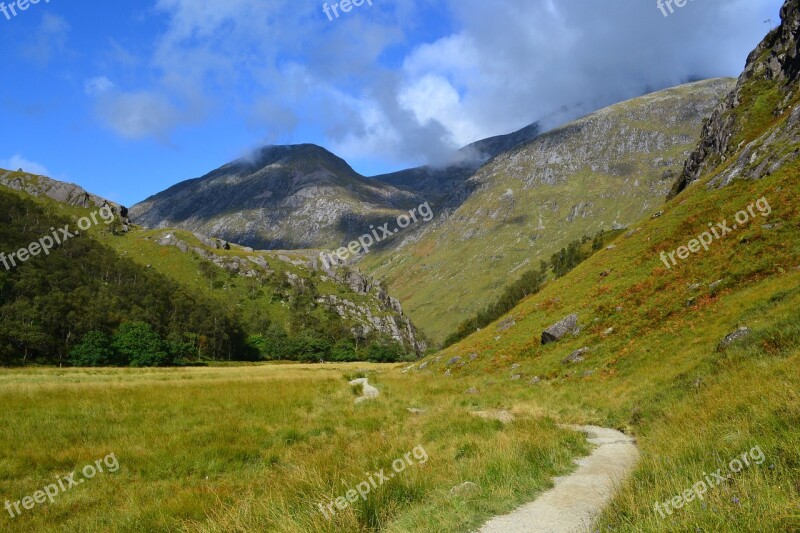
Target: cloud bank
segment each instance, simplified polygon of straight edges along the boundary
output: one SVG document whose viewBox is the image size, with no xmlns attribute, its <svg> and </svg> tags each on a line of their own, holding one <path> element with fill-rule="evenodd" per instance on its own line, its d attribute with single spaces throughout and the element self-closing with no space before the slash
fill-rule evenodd
<svg viewBox="0 0 800 533">
<path fill-rule="evenodd" d="M 149 60 L 139 62 L 141 87 L 120 87 L 109 72 L 86 83 L 100 120 L 122 137 L 167 139 L 175 128 L 205 120 L 215 113 L 235 114 L 254 131 L 254 142 L 308 141 L 310 136 L 348 159 L 378 159 L 401 162 L 441 162 L 452 150 L 479 139 L 516 130 L 540 118 L 549 117 L 550 126 L 631 97 L 699 78 L 739 75 L 748 53 L 770 28 L 762 20 L 777 13 L 780 0 L 704 0 L 691 3 L 666 19 L 652 0 L 492 0 L 445 0 L 380 2 L 329 22 L 318 3 L 292 0 L 157 0 L 155 13 L 167 21 Z"/>
</svg>

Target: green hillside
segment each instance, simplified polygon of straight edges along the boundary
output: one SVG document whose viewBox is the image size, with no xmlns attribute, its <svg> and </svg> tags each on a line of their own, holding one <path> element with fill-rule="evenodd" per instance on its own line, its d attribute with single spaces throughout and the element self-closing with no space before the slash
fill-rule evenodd
<svg viewBox="0 0 800 533">
<path fill-rule="evenodd" d="M 0 268 L 0 359 L 4 363 L 33 362 L 66 364 L 71 354 L 92 333 L 90 347 L 98 356 L 81 359 L 89 364 L 107 364 L 114 359 L 104 353 L 123 324 L 145 324 L 154 333 L 153 343 L 144 351 L 168 353 L 156 363 L 207 360 L 299 359 L 304 360 L 393 360 L 414 356 L 419 344 L 409 320 L 395 310 L 380 286 L 360 292 L 317 271 L 302 256 L 261 253 L 186 232 L 170 230 L 146 231 L 134 226 L 124 231 L 122 222 L 116 216 L 111 224 L 100 222 L 45 255 L 41 254 L 12 269 Z M 48 228 L 76 227 L 80 218 L 99 210 L 61 203 L 48 198 L 30 196 L 24 192 L 0 188 L 0 250 L 8 255 L 53 232 Z M 48 178 L 9 172 L 4 176 L 37 187 Z"/>
<path fill-rule="evenodd" d="M 566 422 L 589 422 L 623 429 L 637 436 L 643 457 L 632 480 L 625 484 L 600 524 L 602 531 L 787 531 L 800 529 L 800 394 L 800 162 L 789 160 L 760 179 L 736 180 L 721 188 L 716 180 L 750 147 L 738 144 L 690 188 L 666 204 L 662 217 L 640 221 L 632 232 L 615 241 L 616 248 L 600 251 L 563 278 L 551 281 L 498 322 L 443 352 L 416 372 L 430 380 L 459 379 L 485 390 L 507 388 L 504 404 L 491 407 L 513 409 L 531 405 Z M 795 79 L 779 78 L 767 83 L 757 76 L 743 78 L 738 89 L 753 96 L 726 112 L 735 115 L 735 131 L 764 145 L 771 139 L 797 138 Z M 765 461 L 736 473 L 722 485 L 710 489 L 703 501 L 694 501 L 661 517 L 654 504 L 674 498 L 718 468 L 727 473 L 729 462 L 756 447 L 764 451 Z M 689 257 L 668 266 L 660 257 L 684 246 L 708 230 L 711 223 L 722 236 L 696 253 L 681 251 Z M 541 345 L 541 331 L 573 313 L 578 315 L 579 331 L 551 344 Z M 765 95 L 782 92 L 782 106 L 773 113 L 762 113 Z M 771 147 L 771 152 L 796 153 L 800 146 L 796 140 Z M 459 355 L 466 364 L 450 368 L 446 378 L 443 362 Z M 583 347 L 590 349 L 572 363 L 566 358 Z"/>
<path fill-rule="evenodd" d="M 360 266 L 367 272 L 386 279 L 393 294 L 401 300 L 410 316 L 438 343 L 497 296 L 504 287 L 572 241 L 605 230 L 619 229 L 658 211 L 701 132 L 701 122 L 732 87 L 732 80 L 716 79 L 685 85 L 620 103 L 549 132 L 488 162 L 466 183 L 472 193 L 462 205 L 403 246 L 369 254 Z"/>
</svg>

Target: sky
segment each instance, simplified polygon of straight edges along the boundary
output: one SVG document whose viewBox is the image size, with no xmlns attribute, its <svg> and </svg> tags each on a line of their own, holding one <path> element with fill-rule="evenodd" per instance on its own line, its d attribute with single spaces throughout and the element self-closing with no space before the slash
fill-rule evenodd
<svg viewBox="0 0 800 533">
<path fill-rule="evenodd" d="M 347 160 L 358 172 L 370 176 L 423 164 L 446 164 L 453 150 L 482 138 L 514 131 L 540 119 L 549 128 L 611 104 L 694 79 L 740 75 L 749 52 L 778 21 L 782 0 L 690 0 L 684 7 L 660 10 L 655 0 L 367 0 L 345 12 L 337 1 L 290 0 L 41 0 L 21 11 L 12 0 L 4 0 L 7 16 L 0 10 L 0 45 L 5 82 L 0 88 L 0 168 L 22 169 L 78 184 L 96 194 L 129 206 L 178 182 L 197 177 L 268 144 L 318 143 Z"/>
</svg>

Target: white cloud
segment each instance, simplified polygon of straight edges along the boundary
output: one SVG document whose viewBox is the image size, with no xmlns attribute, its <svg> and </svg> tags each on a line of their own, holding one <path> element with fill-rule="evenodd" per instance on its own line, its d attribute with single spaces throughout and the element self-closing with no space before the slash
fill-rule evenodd
<svg viewBox="0 0 800 533">
<path fill-rule="evenodd" d="M 145 81 L 141 91 L 127 92 L 99 81 L 86 87 L 97 99 L 100 119 L 125 138 L 167 138 L 175 127 L 205 118 L 210 110 L 240 113 L 242 120 L 271 140 L 292 138 L 296 130 L 324 132 L 324 143 L 344 157 L 429 162 L 445 159 L 451 149 L 482 138 L 509 132 L 562 109 L 558 121 L 573 118 L 603 106 L 693 78 L 739 74 L 747 54 L 764 35 L 763 12 L 780 6 L 780 0 L 710 0 L 690 3 L 666 20 L 653 3 L 636 0 L 595 1 L 583 0 L 432 0 L 424 3 L 406 0 L 378 4 L 329 22 L 321 10 L 321 3 L 286 0 L 156 0 L 157 11 L 166 15 L 166 28 L 157 40 L 149 69 L 136 78 Z M 450 33 L 412 46 L 410 35 L 429 34 L 424 17 L 428 5 L 446 14 Z"/>
<path fill-rule="evenodd" d="M 21 168 L 24 171 L 32 174 L 46 176 L 52 176 L 45 166 L 28 160 L 18 153 L 5 160 L 0 160 L 0 167 L 15 171 Z"/>
<path fill-rule="evenodd" d="M 100 76 L 86 80 L 84 84 L 84 90 L 87 95 L 94 96 L 105 93 L 111 90 L 115 87 L 114 83 L 105 76 Z"/>
<path fill-rule="evenodd" d="M 101 94 L 97 104 L 97 112 L 104 123 L 123 138 L 132 139 L 141 139 L 147 137 L 154 137 L 164 142 L 168 142 L 170 132 L 178 125 L 185 121 L 186 117 L 163 95 L 153 92 L 146 91 L 132 92 L 121 92 L 112 91 Z"/>
<path fill-rule="evenodd" d="M 50 63 L 54 56 L 65 49 L 68 34 L 70 30 L 70 26 L 64 18 L 46 12 L 42 17 L 42 21 L 36 31 L 29 36 L 27 41 L 21 49 L 21 54 L 25 57 L 44 66 Z"/>
</svg>

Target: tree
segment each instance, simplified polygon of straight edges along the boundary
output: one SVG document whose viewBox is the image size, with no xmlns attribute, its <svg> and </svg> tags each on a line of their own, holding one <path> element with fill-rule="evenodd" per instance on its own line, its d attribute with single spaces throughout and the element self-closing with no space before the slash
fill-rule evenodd
<svg viewBox="0 0 800 533">
<path fill-rule="evenodd" d="M 89 331 L 83 338 L 80 343 L 74 346 L 69 353 L 69 360 L 72 365 L 82 367 L 92 367 L 115 366 L 119 364 L 116 352 L 113 347 L 111 339 L 105 333 L 97 331 Z"/>
<path fill-rule="evenodd" d="M 173 364 L 173 359 L 166 344 L 148 324 L 141 322 L 128 322 L 122 324 L 114 336 L 113 345 L 123 361 L 134 367 L 163 366 Z"/>
</svg>

